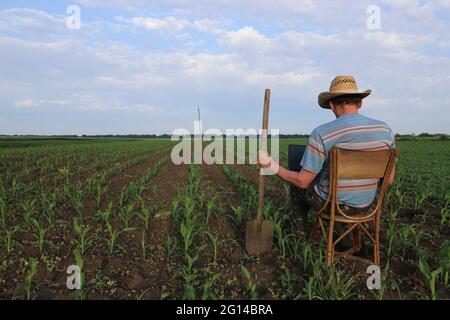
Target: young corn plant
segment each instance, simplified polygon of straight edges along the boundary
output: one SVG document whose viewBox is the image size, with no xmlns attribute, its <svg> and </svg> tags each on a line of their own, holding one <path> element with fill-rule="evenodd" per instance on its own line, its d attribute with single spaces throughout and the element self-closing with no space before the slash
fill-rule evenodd
<svg viewBox="0 0 450 320">
<path fill-rule="evenodd" d="M 143 259 L 146 259 L 147 257 L 147 251 L 150 246 L 150 244 L 146 244 L 146 233 L 143 229 L 140 243 L 142 254 Z"/>
<path fill-rule="evenodd" d="M 184 284 L 183 295 L 183 299 L 188 300 L 195 300 L 196 298 L 196 292 L 195 287 L 197 282 L 197 278 L 198 270 L 194 268 L 195 269 L 189 269 L 185 266 L 184 266 L 180 269 L 179 274 L 183 279 L 185 283 Z"/>
<path fill-rule="evenodd" d="M 236 226 L 241 226 L 243 220 L 245 216 L 244 212 L 244 208 L 240 205 L 239 205 L 236 207 L 232 206 L 233 213 L 234 213 L 231 217 L 233 221 Z"/>
<path fill-rule="evenodd" d="M 25 292 L 25 298 L 28 300 L 32 300 L 34 297 L 34 292 L 33 281 L 38 271 L 38 262 L 36 258 L 32 258 L 29 262 L 29 269 L 27 273 L 25 278 L 25 282 L 23 284 L 23 288 Z"/>
<path fill-rule="evenodd" d="M 109 202 L 109 204 L 107 208 L 103 211 L 97 211 L 97 215 L 106 225 L 110 224 L 110 219 L 112 218 L 113 212 L 113 206 L 112 202 Z"/>
<path fill-rule="evenodd" d="M 415 248 L 419 248 L 421 240 L 427 237 L 427 238 L 431 238 L 432 237 L 429 233 L 424 230 L 417 231 L 417 230 L 418 229 L 412 228 L 411 232 L 414 239 L 414 242 Z"/>
<path fill-rule="evenodd" d="M 445 204 L 440 210 L 441 220 L 440 218 L 440 223 L 441 229 L 446 223 L 447 222 L 450 226 L 450 199 L 447 199 L 446 203 Z M 1 208 L 1 202 L 0 204 L 0 210 Z"/>
<path fill-rule="evenodd" d="M 97 209 L 100 209 L 101 203 L 103 199 L 103 197 L 107 190 L 107 186 L 101 186 L 103 185 L 99 182 L 96 183 L 95 193 L 95 197 Z"/>
<path fill-rule="evenodd" d="M 281 296 L 282 299 L 293 299 L 295 296 L 295 289 L 300 279 L 297 275 L 290 270 L 284 263 L 280 268 L 281 270 L 281 274 L 279 278 L 281 285 L 283 289 Z"/>
<path fill-rule="evenodd" d="M 142 207 L 141 212 L 140 210 L 137 214 L 138 216 L 141 220 L 145 231 L 148 231 L 150 221 L 151 213 L 151 209 L 147 207 Z"/>
<path fill-rule="evenodd" d="M 277 221 L 274 225 L 274 230 L 275 234 L 278 244 L 278 249 L 282 257 L 285 258 L 288 256 L 288 252 L 290 249 L 291 243 L 296 243 L 295 236 L 296 238 L 295 234 L 286 232 L 283 228 L 281 221 Z"/>
<path fill-rule="evenodd" d="M 430 189 L 428 185 L 424 187 L 423 187 L 419 190 L 414 191 L 414 197 L 415 195 L 414 202 L 414 209 L 417 210 L 422 207 L 425 202 L 432 194 Z"/>
<path fill-rule="evenodd" d="M 2 240 L 8 254 L 12 253 L 15 242 L 14 239 L 14 235 L 18 233 L 21 229 L 20 226 L 17 225 L 13 227 L 14 228 L 4 230 L 5 235 L 2 237 L 0 237 Z"/>
<path fill-rule="evenodd" d="M 7 204 L 6 200 L 2 197 L 0 197 L 0 220 L 1 226 L 3 229 L 7 229 L 6 228 L 8 217 L 8 211 Z"/>
<path fill-rule="evenodd" d="M 115 230 L 112 224 L 108 223 L 107 225 L 107 229 L 109 234 L 109 238 L 105 240 L 107 241 L 108 250 L 111 256 L 118 248 L 118 240 L 119 236 L 123 233 L 135 231 L 137 229 L 131 227 L 125 228 L 119 231 L 120 230 Z"/>
<path fill-rule="evenodd" d="M 78 266 L 80 270 L 79 277 L 79 283 L 80 287 L 76 291 L 76 298 L 79 300 L 85 300 L 87 297 L 87 290 L 85 286 L 85 281 L 84 264 L 82 254 L 78 248 L 74 251 L 75 262 L 77 266 Z"/>
<path fill-rule="evenodd" d="M 96 188 L 98 178 L 98 174 L 94 174 L 94 175 L 86 179 L 85 184 L 85 189 L 87 193 L 91 196 L 94 196 Z"/>
<path fill-rule="evenodd" d="M 197 194 L 198 207 L 202 208 L 202 206 L 203 208 L 206 201 L 206 197 L 205 193 L 201 192 Z"/>
<path fill-rule="evenodd" d="M 416 228 L 416 224 L 404 224 L 397 232 L 398 237 L 396 243 L 402 251 L 402 257 L 404 257 L 407 249 L 414 247 L 412 241 L 411 243 L 410 237 L 412 237 Z"/>
<path fill-rule="evenodd" d="M 183 222 L 180 225 L 180 230 L 179 230 L 182 237 L 184 248 L 184 255 L 188 254 L 190 249 L 193 244 L 195 235 L 196 235 L 197 225 L 194 221 L 188 221 L 187 223 Z"/>
<path fill-rule="evenodd" d="M 208 277 L 203 285 L 203 291 L 201 299 L 204 300 L 217 299 L 217 297 L 215 294 L 213 289 L 214 285 L 219 278 L 220 278 L 220 274 L 216 273 L 209 277 Z"/>
<path fill-rule="evenodd" d="M 380 289 L 370 291 L 373 293 L 377 300 L 383 300 L 386 291 L 387 285 L 387 279 L 389 272 L 389 261 L 388 259 L 385 266 L 383 269 L 380 281 Z"/>
<path fill-rule="evenodd" d="M 429 262 L 428 263 L 429 258 L 427 253 L 423 251 L 422 250 L 419 254 L 419 267 L 427 282 L 430 292 L 430 298 L 433 300 L 437 300 L 436 283 L 439 275 L 444 271 L 442 267 L 438 267 L 437 269 L 433 270 L 431 268 Z"/>
<path fill-rule="evenodd" d="M 189 194 L 197 194 L 197 190 L 198 191 L 200 186 L 200 182 L 201 182 L 199 178 L 198 168 L 194 165 L 193 164 L 190 168 L 188 176 L 188 190 L 187 190 Z"/>
<path fill-rule="evenodd" d="M 196 205 L 195 201 L 195 197 L 190 194 L 186 195 L 183 202 L 184 206 L 184 210 L 183 212 L 185 220 L 190 221 L 191 221 L 194 219 L 195 213 L 195 205 Z"/>
<path fill-rule="evenodd" d="M 134 208 L 133 204 L 129 204 L 119 212 L 119 216 L 124 224 L 125 226 L 125 228 L 129 228 L 129 225 L 130 221 L 134 214 Z"/>
<path fill-rule="evenodd" d="M 317 298 L 321 299 L 332 300 L 344 300 L 349 299 L 355 294 L 353 289 L 355 285 L 356 281 L 356 276 L 346 274 L 345 271 L 339 269 L 333 268 L 326 268 L 324 273 L 320 274 L 316 289 L 317 294 Z"/>
<path fill-rule="evenodd" d="M 198 269 L 194 267 L 194 264 L 198 259 L 201 251 L 203 251 L 205 247 L 203 246 L 199 248 L 194 256 L 187 254 L 184 255 L 185 260 L 186 264 L 181 267 L 179 274 L 183 279 L 185 283 L 183 293 L 183 299 L 190 300 L 196 300 L 196 292 L 195 288 L 198 284 L 198 280 L 197 280 L 199 273 Z"/>
<path fill-rule="evenodd" d="M 65 204 L 70 204 L 72 201 L 73 203 L 73 198 L 75 194 L 75 186 L 73 186 L 69 183 L 64 183 L 63 185 L 62 198 Z"/>
<path fill-rule="evenodd" d="M 80 219 L 81 223 L 84 223 L 84 205 L 81 199 L 82 199 L 82 196 L 80 194 L 76 194 L 78 195 L 74 197 L 74 206 L 78 215 L 79 219 Z"/>
<path fill-rule="evenodd" d="M 24 217 L 25 221 L 29 223 L 34 214 L 36 210 L 35 206 L 36 202 L 36 199 L 30 200 L 29 199 L 22 201 L 21 206 L 21 209 L 22 207 L 24 213 Z"/>
<path fill-rule="evenodd" d="M 403 193 L 400 188 L 398 184 L 396 184 L 396 187 L 394 193 L 396 197 L 399 207 L 404 207 L 404 206 L 406 202 L 406 193 Z"/>
<path fill-rule="evenodd" d="M 13 178 L 11 185 L 10 192 L 13 199 L 15 199 L 20 192 L 20 186 L 16 179 L 17 178 Z"/>
<path fill-rule="evenodd" d="M 210 218 L 213 213 L 214 213 L 216 206 L 215 200 L 216 199 L 212 198 L 208 200 L 206 206 L 207 209 L 206 214 L 205 226 L 207 226 Z"/>
<path fill-rule="evenodd" d="M 175 212 L 179 207 L 181 200 L 181 195 L 177 192 L 176 196 L 172 199 L 172 212 Z"/>
<path fill-rule="evenodd" d="M 116 248 L 117 244 L 117 242 L 120 232 L 114 229 L 112 225 L 109 223 L 107 223 L 107 229 L 109 233 L 109 238 L 107 239 L 106 240 L 108 248 L 108 250 L 111 256 L 113 254 Z"/>
<path fill-rule="evenodd" d="M 92 239 L 89 235 L 89 231 L 90 231 L 92 227 L 90 226 L 86 226 L 76 218 L 74 218 L 73 221 L 73 227 L 76 234 L 78 235 L 77 246 L 81 254 L 83 255 L 91 245 L 92 243 Z"/>
<path fill-rule="evenodd" d="M 247 282 L 247 288 L 251 300 L 255 300 L 258 299 L 258 296 L 256 288 L 256 283 L 252 281 L 252 278 L 249 270 L 241 263 L 241 271 L 243 275 Z"/>
<path fill-rule="evenodd" d="M 6 189 L 3 183 L 3 181 L 1 181 L 0 184 L 0 199 L 6 199 Z"/>
<path fill-rule="evenodd" d="M 61 178 L 63 183 L 65 184 L 69 184 L 70 170 L 66 165 L 65 167 L 58 169 L 59 175 L 60 173 L 60 178 Z"/>
<path fill-rule="evenodd" d="M 33 218 L 29 218 L 29 222 L 34 229 L 35 231 L 33 235 L 35 242 L 36 246 L 38 247 L 41 254 L 43 253 L 45 244 L 47 243 L 46 236 L 47 232 L 51 229 L 52 226 L 48 226 L 46 227 L 42 224 L 36 219 L 32 217 Z"/>
<path fill-rule="evenodd" d="M 181 194 L 178 191 L 177 194 L 172 201 L 172 218 L 173 226 L 177 229 L 183 218 L 184 215 L 183 210 L 180 205 L 182 198 Z"/>
<path fill-rule="evenodd" d="M 306 242 L 305 241 L 302 250 L 302 261 L 303 271 L 306 272 L 312 255 L 312 249 L 310 244 Z"/>
<path fill-rule="evenodd" d="M 216 263 L 217 259 L 217 249 L 219 242 L 218 235 L 213 236 L 209 231 L 205 231 L 206 235 L 208 236 L 210 240 L 212 245 L 213 257 L 213 262 Z"/>
<path fill-rule="evenodd" d="M 386 233 L 388 245 L 387 257 L 390 258 L 392 254 L 397 233 L 397 219 L 399 210 L 392 210 L 389 216 L 388 217 L 388 224 L 386 229 Z"/>
<path fill-rule="evenodd" d="M 48 222 L 48 224 L 53 225 L 55 221 L 56 204 L 56 200 L 50 200 L 45 197 L 46 198 L 43 198 L 41 202 L 41 206 L 43 210 L 43 213 L 46 218 Z"/>
<path fill-rule="evenodd" d="M 176 238 L 171 236 L 168 233 L 166 240 L 164 244 L 165 249 L 166 261 L 169 261 L 170 257 L 173 255 L 177 248 L 177 242 Z"/>
<path fill-rule="evenodd" d="M 442 280 L 446 288 L 450 287 L 449 286 L 449 282 L 450 264 L 450 242 L 449 240 L 445 240 L 442 245 L 441 249 L 439 251 L 439 259 L 440 263 L 439 264 L 441 268 L 442 266 L 443 271 L 442 276 L 443 274 L 443 278 Z"/>
<path fill-rule="evenodd" d="M 128 201 L 129 197 L 129 196 L 126 190 L 124 189 L 122 190 L 121 191 L 119 197 L 119 206 L 123 208 Z"/>
</svg>

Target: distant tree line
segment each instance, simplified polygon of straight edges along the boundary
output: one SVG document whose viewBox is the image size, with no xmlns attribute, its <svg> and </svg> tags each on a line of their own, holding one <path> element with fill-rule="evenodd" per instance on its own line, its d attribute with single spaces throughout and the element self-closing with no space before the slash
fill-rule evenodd
<svg viewBox="0 0 450 320">
<path fill-rule="evenodd" d="M 32 138 L 48 138 L 71 139 L 105 139 L 109 138 L 138 139 L 167 139 L 172 137 L 168 134 L 138 134 L 116 135 L 112 134 L 102 135 L 84 135 L 41 135 L 43 136 L 35 135 L 0 135 L 0 137 Z M 444 140 L 450 140 L 450 135 L 442 133 L 437 133 L 433 134 L 427 133 L 414 134 L 416 133 L 406 134 L 402 134 L 396 133 L 394 137 L 404 140 L 414 140 L 418 138 L 424 138 Z M 280 139 L 291 139 L 308 138 L 310 134 L 279 134 Z M 222 136 L 225 138 L 226 136 Z"/>
<path fill-rule="evenodd" d="M 142 138 L 151 138 L 162 139 L 166 139 L 171 137 L 171 135 L 167 134 L 155 135 L 157 134 L 145 134 L 141 135 L 133 134 L 130 134 L 126 135 L 83 135 L 80 137 L 85 138 L 133 138 L 137 139 Z M 302 138 L 308 138 L 310 134 L 281 134 L 278 136 L 282 139 L 291 138 L 291 139 Z M 224 139 L 227 136 L 223 135 Z"/>
<path fill-rule="evenodd" d="M 395 134 L 396 139 L 403 140 L 403 141 L 410 140 L 416 140 L 419 138 L 427 138 L 431 140 L 450 140 L 450 135 L 442 133 L 437 133 L 433 134 L 427 133 L 414 134 L 416 133 L 406 134 L 397 134 L 399 133 Z"/>
</svg>

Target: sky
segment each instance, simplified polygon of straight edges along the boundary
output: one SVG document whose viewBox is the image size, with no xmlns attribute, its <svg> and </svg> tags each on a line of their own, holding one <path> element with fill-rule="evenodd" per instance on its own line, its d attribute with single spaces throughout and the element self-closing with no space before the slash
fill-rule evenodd
<svg viewBox="0 0 450 320">
<path fill-rule="evenodd" d="M 360 113 L 389 123 L 395 133 L 450 133 L 450 0 L 419 1 L 415 0 L 349 1 L 305 0 L 136 0 L 8 1 L 2 0 L 0 4 L 0 134 L 154 134 L 169 133 L 178 128 L 193 130 L 197 104 L 201 109 L 205 129 L 258 128 L 261 123 L 264 89 L 271 88 L 270 127 L 278 129 L 283 133 L 309 133 L 317 126 L 334 119 L 332 112 L 320 108 L 317 103 L 318 93 L 328 90 L 332 78 L 337 75 L 354 75 L 361 90 L 372 89 L 374 93 L 365 99 Z M 71 9 L 74 4 L 80 11 L 80 28 L 73 28 L 76 15 Z"/>
</svg>

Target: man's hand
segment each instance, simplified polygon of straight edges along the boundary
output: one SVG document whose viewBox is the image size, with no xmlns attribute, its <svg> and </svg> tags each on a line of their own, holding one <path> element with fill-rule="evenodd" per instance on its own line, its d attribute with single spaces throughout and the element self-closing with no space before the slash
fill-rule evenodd
<svg viewBox="0 0 450 320">
<path fill-rule="evenodd" d="M 281 177 L 285 181 L 294 185 L 300 188 L 305 189 L 313 182 L 317 174 L 306 170 L 302 168 L 300 172 L 291 171 L 284 168 L 280 166 L 264 151 L 258 151 L 258 165 L 262 168 L 267 168 L 274 173 Z"/>
<path fill-rule="evenodd" d="M 271 157 L 266 153 L 268 152 L 263 151 L 259 151 L 258 154 L 258 165 L 262 168 L 266 168 L 270 167 L 272 161 Z"/>
<path fill-rule="evenodd" d="M 262 168 L 266 168 L 273 172 L 274 174 L 278 173 L 279 167 L 279 165 L 264 151 L 259 151 L 258 154 L 258 165 Z"/>
</svg>

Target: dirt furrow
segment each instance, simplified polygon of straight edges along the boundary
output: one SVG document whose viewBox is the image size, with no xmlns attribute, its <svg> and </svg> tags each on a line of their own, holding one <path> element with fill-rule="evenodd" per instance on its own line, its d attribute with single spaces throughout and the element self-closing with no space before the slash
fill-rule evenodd
<svg viewBox="0 0 450 320">
<path fill-rule="evenodd" d="M 162 299 L 167 298 L 171 289 L 179 286 L 178 279 L 172 277 L 176 272 L 178 260 L 171 256 L 168 260 L 166 256 L 167 252 L 166 243 L 168 238 L 175 236 L 171 218 L 172 200 L 176 195 L 178 187 L 183 187 L 186 183 L 189 166 L 185 165 L 176 166 L 169 160 L 152 180 L 152 184 L 157 188 L 151 188 L 142 193 L 142 197 L 145 202 L 145 206 L 154 209 L 154 214 L 151 219 L 149 230 L 147 234 L 147 242 L 150 246 L 148 259 L 140 259 L 129 265 L 130 277 L 123 279 L 123 282 L 128 288 L 137 292 L 144 293 L 141 298 L 148 299 Z M 135 246 L 139 245 L 136 241 Z"/>
</svg>

